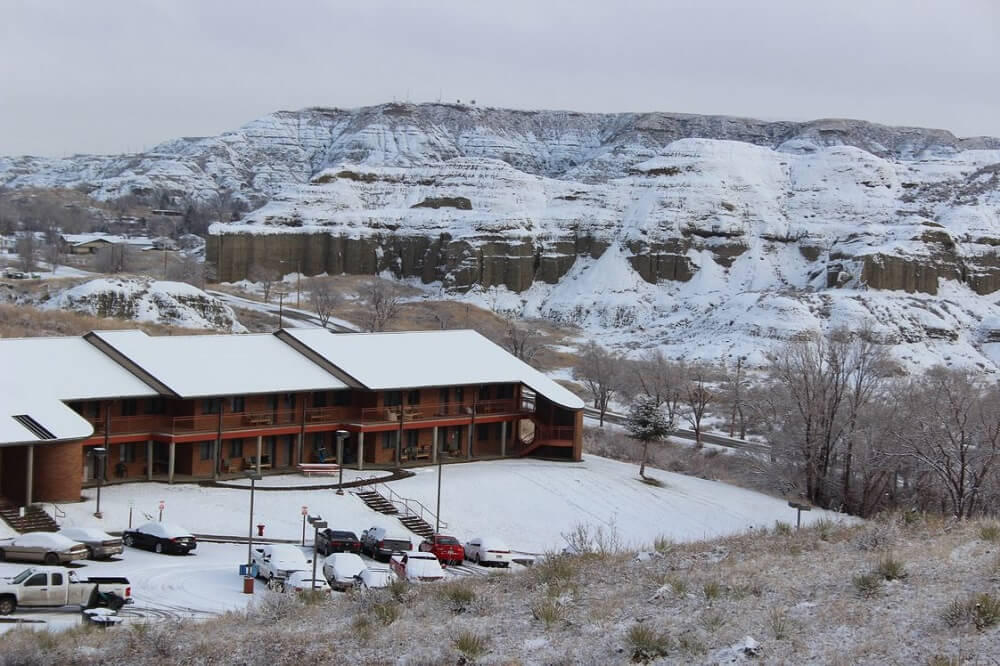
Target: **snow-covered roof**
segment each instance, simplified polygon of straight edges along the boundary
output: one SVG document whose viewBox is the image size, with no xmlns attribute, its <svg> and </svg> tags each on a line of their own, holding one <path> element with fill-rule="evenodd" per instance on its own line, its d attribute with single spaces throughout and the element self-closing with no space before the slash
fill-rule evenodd
<svg viewBox="0 0 1000 666">
<path fill-rule="evenodd" d="M 88 234 L 62 234 L 61 237 L 65 242 L 73 246 L 80 246 L 95 242 L 105 242 L 111 244 L 124 244 L 145 247 L 153 245 L 153 240 L 148 237 L 130 237 L 99 233 L 92 233 Z"/>
<path fill-rule="evenodd" d="M 136 330 L 96 331 L 90 334 L 155 379 L 176 395 L 183 398 L 211 396 L 340 389 L 348 386 L 270 334 L 237 335 L 151 336 Z"/>
<path fill-rule="evenodd" d="M 577 396 L 475 331 L 469 330 L 452 330 L 384 333 L 335 334 L 320 328 L 310 329 L 285 329 L 285 333 L 371 390 L 512 382 L 522 383 L 553 402 L 568 409 L 583 409 L 584 403 Z"/>
<path fill-rule="evenodd" d="M 38 435 L 13 417 L 25 415 L 46 430 L 57 440 L 85 438 L 93 433 L 92 425 L 66 405 L 64 401 L 102 399 L 107 398 L 156 396 L 156 391 L 79 337 L 7 339 L 0 344 L 0 444 L 30 443 L 50 439 Z"/>
</svg>

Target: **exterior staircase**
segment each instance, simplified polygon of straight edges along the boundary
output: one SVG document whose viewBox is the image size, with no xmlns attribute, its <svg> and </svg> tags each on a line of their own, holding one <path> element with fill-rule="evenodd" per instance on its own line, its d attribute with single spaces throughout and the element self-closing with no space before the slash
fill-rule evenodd
<svg viewBox="0 0 1000 666">
<path fill-rule="evenodd" d="M 406 528 L 425 539 L 430 538 L 433 534 L 433 527 L 420 517 L 413 515 L 408 515 L 404 516 L 399 516 L 399 520 Z"/>
<path fill-rule="evenodd" d="M 355 493 L 368 507 L 383 514 L 391 515 L 395 515 L 400 512 L 390 501 L 374 490 L 363 490 Z"/>
<path fill-rule="evenodd" d="M 59 530 L 59 526 L 53 518 L 43 509 L 37 506 L 26 507 L 24 517 L 20 516 L 19 508 L 5 498 L 0 497 L 0 516 L 11 528 L 20 533 L 41 531 L 46 532 L 55 532 Z"/>
</svg>

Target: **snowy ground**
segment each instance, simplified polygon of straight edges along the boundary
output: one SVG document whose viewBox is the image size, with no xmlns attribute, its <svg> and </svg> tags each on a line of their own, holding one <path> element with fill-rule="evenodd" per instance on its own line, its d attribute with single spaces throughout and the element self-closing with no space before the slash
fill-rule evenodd
<svg viewBox="0 0 1000 666">
<path fill-rule="evenodd" d="M 756 526 L 772 526 L 776 520 L 793 521 L 794 513 L 784 501 L 729 485 L 656 470 L 655 474 L 665 485 L 661 489 L 638 482 L 636 466 L 594 456 L 586 456 L 581 464 L 524 459 L 444 465 L 442 483 L 442 514 L 449 532 L 464 541 L 480 535 L 497 535 L 518 551 L 537 553 L 560 549 L 566 544 L 563 536 L 579 523 L 614 531 L 626 546 L 642 547 L 662 535 L 681 542 L 737 532 Z M 246 545 L 201 543 L 194 556 L 178 557 L 127 549 L 123 559 L 106 562 L 89 562 L 80 569 L 80 575 L 128 575 L 136 602 L 124 615 L 132 621 L 169 618 L 201 618 L 246 606 L 254 597 L 242 594 L 237 565 L 246 560 Z M 86 502 L 65 506 L 64 526 L 99 526 L 111 532 L 127 528 L 131 509 L 133 526 L 157 517 L 159 500 L 165 501 L 164 519 L 201 534 L 245 535 L 248 528 L 249 493 L 243 488 L 214 488 L 187 484 L 133 483 L 103 487 L 101 501 L 104 519 L 94 518 L 96 490 L 86 490 Z M 266 537 L 301 539 L 302 528 L 301 506 L 327 519 L 332 527 L 360 531 L 373 525 L 382 525 L 405 534 L 397 519 L 371 511 L 353 494 L 338 495 L 332 490 L 303 487 L 292 490 L 259 490 L 256 494 L 254 523 L 264 523 Z M 434 507 L 437 484 L 437 467 L 417 468 L 416 476 L 391 483 L 396 493 Z M 13 617 L 46 622 L 35 626 L 67 627 L 80 621 L 79 614 L 67 611 L 21 610 Z M 330 483 L 330 479 L 290 475 L 267 477 L 262 486 Z M 481 575 L 486 571 L 470 565 L 451 570 L 451 575 Z M 3 562 L 0 576 L 11 576 L 27 565 Z M 837 515 L 815 510 L 802 518 L 808 522 Z"/>
</svg>

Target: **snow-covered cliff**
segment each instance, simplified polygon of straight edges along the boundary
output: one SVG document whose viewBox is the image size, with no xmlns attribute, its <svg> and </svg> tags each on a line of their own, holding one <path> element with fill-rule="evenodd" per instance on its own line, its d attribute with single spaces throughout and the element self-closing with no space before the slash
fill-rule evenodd
<svg viewBox="0 0 1000 666">
<path fill-rule="evenodd" d="M 952 361 L 993 367 L 1000 314 L 991 297 L 1000 287 L 1000 139 L 986 137 L 958 139 L 946 131 L 887 127 L 859 121 L 770 122 L 726 117 L 671 114 L 590 114 L 474 108 L 466 106 L 390 104 L 353 110 L 319 109 L 275 113 L 219 137 L 174 140 L 140 156 L 0 159 L 0 181 L 10 186 L 77 186 L 100 198 L 162 190 L 192 193 L 207 199 L 221 186 L 262 205 L 238 222 L 214 225 L 207 255 L 224 279 L 242 279 L 253 264 L 302 265 L 305 272 L 392 273 L 456 294 L 489 291 L 512 308 L 597 328 L 624 345 L 659 344 L 685 355 L 756 354 L 778 341 L 831 325 L 872 326 L 913 365 Z"/>
</svg>

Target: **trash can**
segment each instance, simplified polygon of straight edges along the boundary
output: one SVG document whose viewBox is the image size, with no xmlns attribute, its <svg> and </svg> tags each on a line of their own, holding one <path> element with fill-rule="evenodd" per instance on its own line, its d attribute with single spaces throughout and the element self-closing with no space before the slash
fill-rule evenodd
<svg viewBox="0 0 1000 666">
<path fill-rule="evenodd" d="M 265 524 L 259 524 L 257 525 L 258 535 L 259 537 L 263 537 L 264 535 Z"/>
<path fill-rule="evenodd" d="M 253 594 L 254 592 L 255 579 L 250 576 L 245 576 L 243 580 L 243 592 L 246 594 Z"/>
</svg>

